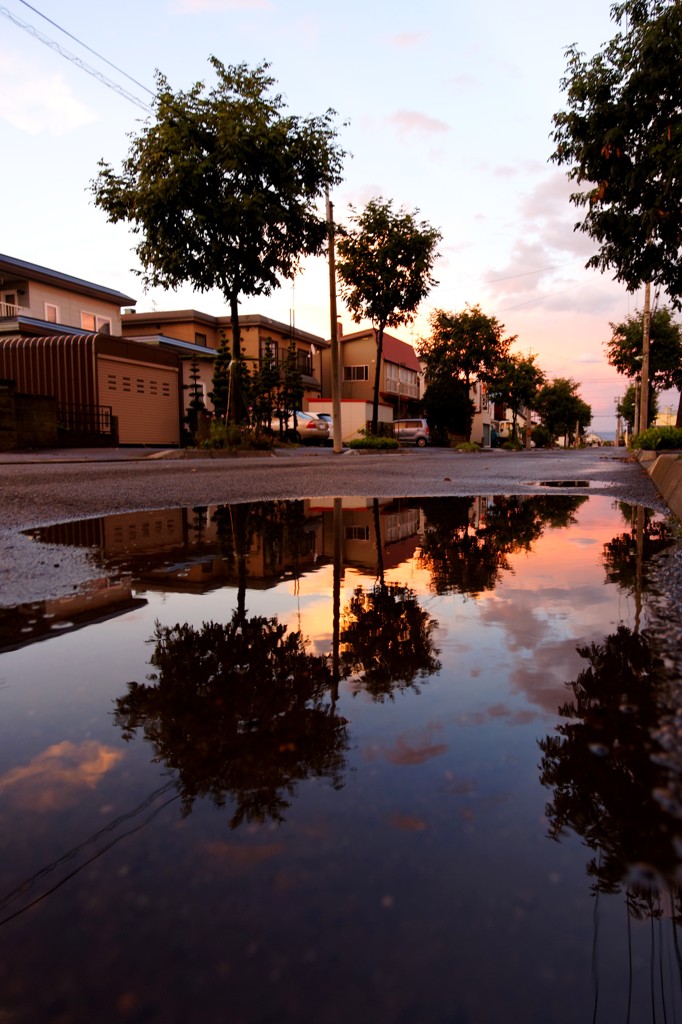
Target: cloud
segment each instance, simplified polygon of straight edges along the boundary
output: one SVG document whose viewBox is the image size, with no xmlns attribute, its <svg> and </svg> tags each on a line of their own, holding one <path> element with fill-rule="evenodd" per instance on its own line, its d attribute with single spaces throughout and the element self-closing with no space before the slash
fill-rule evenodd
<svg viewBox="0 0 682 1024">
<path fill-rule="evenodd" d="M 450 126 L 445 122 L 420 112 L 414 111 L 400 110 L 389 116 L 389 122 L 397 128 L 399 135 L 411 134 L 432 135 L 450 131 Z"/>
<path fill-rule="evenodd" d="M 83 790 L 94 789 L 105 774 L 111 770 L 123 757 L 123 753 L 94 741 L 85 741 L 79 744 L 64 741 L 47 748 L 27 764 L 10 770 L 0 777 L 0 793 L 6 793 L 14 804 L 28 809 L 42 811 L 59 810 L 73 805 L 78 801 Z"/>
<path fill-rule="evenodd" d="M 0 118 L 20 130 L 34 136 L 45 134 L 55 137 L 66 135 L 98 120 L 98 114 L 75 96 L 67 82 L 58 73 L 41 75 L 34 67 L 28 67 L 10 55 L 0 53 Z"/>
<path fill-rule="evenodd" d="M 427 37 L 425 33 L 416 33 L 400 33 L 389 37 L 390 44 L 398 48 L 405 49 L 413 48 L 421 44 Z"/>
</svg>

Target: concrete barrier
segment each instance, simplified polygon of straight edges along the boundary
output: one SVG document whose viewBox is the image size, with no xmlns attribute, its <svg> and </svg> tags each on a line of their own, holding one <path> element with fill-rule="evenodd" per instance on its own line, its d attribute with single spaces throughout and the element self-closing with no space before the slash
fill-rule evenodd
<svg viewBox="0 0 682 1024">
<path fill-rule="evenodd" d="M 654 452 L 640 451 L 637 456 L 640 463 L 646 470 L 666 504 L 677 518 L 682 522 L 682 452 L 666 452 L 659 454 Z"/>
</svg>

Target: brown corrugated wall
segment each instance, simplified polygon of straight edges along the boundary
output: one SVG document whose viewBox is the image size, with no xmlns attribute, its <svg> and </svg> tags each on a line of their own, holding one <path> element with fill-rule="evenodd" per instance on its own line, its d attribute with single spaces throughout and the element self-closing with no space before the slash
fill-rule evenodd
<svg viewBox="0 0 682 1024">
<path fill-rule="evenodd" d="M 60 404 L 98 405 L 98 399 L 94 349 L 96 335 L 61 335 L 46 337 L 22 337 L 18 336 L 0 337 L 0 378 L 9 379 L 15 382 L 17 391 L 30 394 L 55 396 Z"/>
</svg>

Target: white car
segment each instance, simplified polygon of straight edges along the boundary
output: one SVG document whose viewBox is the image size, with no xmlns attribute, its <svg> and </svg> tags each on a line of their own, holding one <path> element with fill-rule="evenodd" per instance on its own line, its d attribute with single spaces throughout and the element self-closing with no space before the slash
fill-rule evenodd
<svg viewBox="0 0 682 1024">
<path fill-rule="evenodd" d="M 330 425 L 317 415 L 307 412 L 297 411 L 289 415 L 285 435 L 287 439 L 305 445 L 322 445 L 328 443 L 330 436 Z"/>
</svg>

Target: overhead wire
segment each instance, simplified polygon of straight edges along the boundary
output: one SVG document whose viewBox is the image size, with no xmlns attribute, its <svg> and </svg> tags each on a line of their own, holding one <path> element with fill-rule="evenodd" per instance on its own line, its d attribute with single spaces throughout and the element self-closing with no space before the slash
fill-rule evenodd
<svg viewBox="0 0 682 1024">
<path fill-rule="evenodd" d="M 18 1 L 45 20 L 54 27 L 104 62 L 136 85 L 151 96 L 155 95 L 153 91 L 123 70 L 63 27 L 33 6 L 25 0 Z"/>
<path fill-rule="evenodd" d="M 45 45 L 99 81 L 104 85 L 143 110 L 147 114 L 151 113 L 151 106 L 115 82 L 71 52 L 62 47 L 59 43 L 42 33 L 32 25 L 23 21 L 6 7 L 0 5 L 0 13 L 6 17 L 16 25 L 33 36 Z"/>
</svg>

